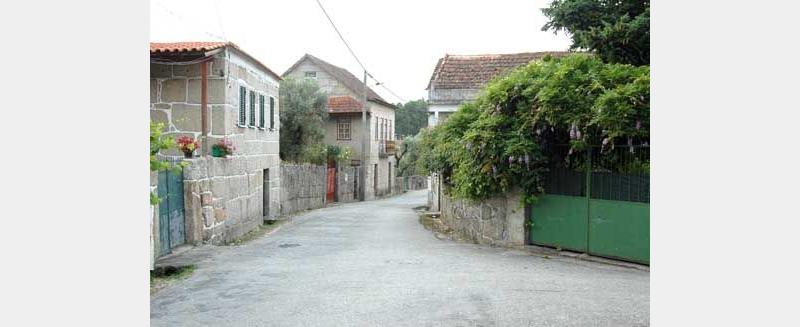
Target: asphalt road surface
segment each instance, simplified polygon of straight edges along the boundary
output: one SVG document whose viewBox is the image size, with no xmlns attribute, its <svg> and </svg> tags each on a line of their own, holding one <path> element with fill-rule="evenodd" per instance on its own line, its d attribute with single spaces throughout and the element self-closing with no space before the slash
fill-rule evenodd
<svg viewBox="0 0 800 327">
<path fill-rule="evenodd" d="M 338 205 L 311 211 L 297 217 L 293 223 L 272 234 L 237 247 L 221 247 L 197 265 L 196 271 L 188 278 L 162 290 L 151 297 L 151 326 L 524 326 L 649 326 L 649 272 L 559 257 L 547 258 L 522 251 L 440 240 L 420 224 L 414 208 L 426 204 L 425 190 L 381 200 Z"/>
</svg>

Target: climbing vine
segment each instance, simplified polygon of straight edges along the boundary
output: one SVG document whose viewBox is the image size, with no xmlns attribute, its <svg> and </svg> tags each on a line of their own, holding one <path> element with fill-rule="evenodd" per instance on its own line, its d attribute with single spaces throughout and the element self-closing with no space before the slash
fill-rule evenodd
<svg viewBox="0 0 800 327">
<path fill-rule="evenodd" d="M 596 57 L 586 54 L 574 54 L 561 58 L 546 58 L 515 70 L 490 82 L 474 101 L 464 104 L 445 123 L 421 133 L 419 163 L 428 171 L 441 173 L 454 195 L 471 199 L 481 199 L 507 192 L 511 187 L 520 187 L 526 195 L 525 200 L 530 202 L 543 192 L 543 179 L 552 146 L 559 144 L 569 144 L 571 155 L 591 145 L 601 145 L 605 148 L 617 145 L 641 145 L 649 142 L 649 67 L 604 63 Z"/>
</svg>

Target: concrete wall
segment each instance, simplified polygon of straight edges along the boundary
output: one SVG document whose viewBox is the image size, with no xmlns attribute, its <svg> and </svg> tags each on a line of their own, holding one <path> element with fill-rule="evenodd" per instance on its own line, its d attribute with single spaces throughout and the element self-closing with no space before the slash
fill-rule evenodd
<svg viewBox="0 0 800 327">
<path fill-rule="evenodd" d="M 187 243 L 194 244 L 205 242 L 216 244 L 224 243 L 237 238 L 254 228 L 265 219 L 279 215 L 280 191 L 279 156 L 279 123 L 278 80 L 238 50 L 227 48 L 215 56 L 209 65 L 208 88 L 208 109 L 209 129 L 207 139 L 202 136 L 200 87 L 201 81 L 200 64 L 186 65 L 151 64 L 150 95 L 151 99 L 150 116 L 152 121 L 166 123 L 165 134 L 174 136 L 189 135 L 198 140 L 201 144 L 193 159 L 188 159 L 189 166 L 184 169 L 184 194 L 186 235 Z M 270 117 L 265 117 L 266 128 L 238 126 L 239 85 L 266 96 L 265 114 L 269 114 L 269 97 L 275 98 L 275 107 L 272 118 L 276 121 L 274 130 L 268 129 Z M 224 138 L 230 139 L 237 148 L 235 153 L 226 158 L 210 158 L 210 145 Z M 176 150 L 161 154 L 166 157 L 177 158 L 183 157 Z M 204 144 L 209 146 L 204 153 Z M 268 173 L 265 180 L 264 171 Z"/>
<path fill-rule="evenodd" d="M 324 207 L 326 203 L 327 175 L 326 166 L 306 164 L 291 164 L 283 163 L 281 166 L 281 194 L 280 215 L 286 215 L 305 210 Z"/>
<path fill-rule="evenodd" d="M 521 192 L 513 191 L 505 195 L 477 202 L 461 199 L 455 199 L 447 195 L 441 195 L 441 219 L 443 223 L 453 229 L 457 237 L 477 243 L 504 246 L 516 246 L 525 244 L 525 229 L 524 224 L 525 209 L 520 204 Z"/>
</svg>

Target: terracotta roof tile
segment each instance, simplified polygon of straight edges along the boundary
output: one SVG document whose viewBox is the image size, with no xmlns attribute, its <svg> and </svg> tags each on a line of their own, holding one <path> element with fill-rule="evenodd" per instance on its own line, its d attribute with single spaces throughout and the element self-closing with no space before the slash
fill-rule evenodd
<svg viewBox="0 0 800 327">
<path fill-rule="evenodd" d="M 232 42 L 196 42 L 192 41 L 190 42 L 150 42 L 150 54 L 151 56 L 171 55 L 172 53 L 189 52 L 205 52 L 221 48 L 228 47 L 235 49 L 251 59 L 268 73 L 280 81 L 283 78 L 254 57 L 242 50 Z"/>
<path fill-rule="evenodd" d="M 534 60 L 543 58 L 547 55 L 558 56 L 563 56 L 569 53 L 552 51 L 550 52 L 541 52 L 506 54 L 468 55 L 445 55 L 445 57 L 439 59 L 426 89 L 430 89 L 433 86 L 438 89 L 479 89 L 494 77 L 514 68 L 525 65 Z"/>
<path fill-rule="evenodd" d="M 150 45 L 150 53 L 169 52 L 183 52 L 206 51 L 217 49 L 230 44 L 226 42 L 173 42 L 169 43 L 151 42 Z"/>
<path fill-rule="evenodd" d="M 350 96 L 328 96 L 327 108 L 329 113 L 359 112 L 361 112 L 362 108 L 362 103 Z"/>
</svg>

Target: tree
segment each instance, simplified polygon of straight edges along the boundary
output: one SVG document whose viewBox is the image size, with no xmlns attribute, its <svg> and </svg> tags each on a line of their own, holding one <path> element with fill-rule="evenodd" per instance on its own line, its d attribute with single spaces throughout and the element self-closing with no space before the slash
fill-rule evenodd
<svg viewBox="0 0 800 327">
<path fill-rule="evenodd" d="M 520 187 L 525 193 L 524 199 L 530 202 L 543 192 L 543 183 L 548 161 L 554 157 L 552 149 L 563 144 L 569 145 L 568 160 L 579 160 L 581 151 L 590 146 L 600 146 L 599 159 L 613 161 L 616 152 L 607 150 L 619 146 L 649 145 L 649 114 L 650 110 L 649 67 L 604 63 L 596 56 L 585 54 L 573 54 L 562 58 L 548 58 L 533 62 L 489 83 L 475 100 L 461 105 L 459 109 L 443 123 L 431 129 L 424 129 L 419 142 L 419 161 L 424 171 L 439 172 L 455 196 L 472 199 L 482 199 L 507 192 L 511 187 Z M 639 169 L 649 169 L 649 156 L 645 162 L 636 163 Z"/>
<path fill-rule="evenodd" d="M 650 55 L 649 20 L 650 8 L 648 0 L 554 0 L 549 7 L 541 10 L 550 20 L 543 26 L 542 31 L 552 30 L 556 33 L 560 31 L 566 31 L 571 35 L 572 43 L 571 49 L 587 49 L 597 53 L 603 61 L 610 63 L 622 63 L 636 65 L 649 65 Z"/>
<path fill-rule="evenodd" d="M 318 86 L 314 80 L 308 79 L 297 79 L 287 78 L 281 82 L 279 99 L 280 97 L 281 110 L 280 121 L 281 125 L 280 142 L 280 155 L 283 160 L 298 162 L 302 161 L 309 148 L 322 143 L 324 135 L 324 124 L 328 116 L 326 109 L 327 96 Z"/>
<path fill-rule="evenodd" d="M 424 99 L 420 99 L 418 100 L 410 101 L 404 104 L 398 104 L 398 108 L 395 114 L 396 120 L 395 133 L 401 138 L 408 136 L 412 136 L 417 134 L 419 130 L 427 125 L 428 105 Z"/>
</svg>

